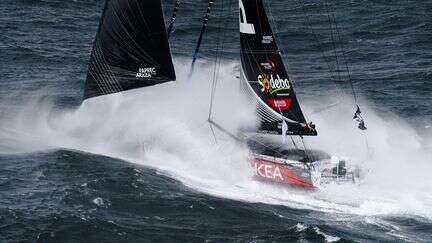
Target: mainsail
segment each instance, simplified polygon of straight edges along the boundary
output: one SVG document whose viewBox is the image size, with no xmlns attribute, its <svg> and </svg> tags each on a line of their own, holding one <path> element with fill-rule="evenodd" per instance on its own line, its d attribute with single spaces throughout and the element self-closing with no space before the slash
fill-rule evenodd
<svg viewBox="0 0 432 243">
<path fill-rule="evenodd" d="M 262 0 L 239 0 L 239 15 L 240 26 L 242 78 L 245 90 L 258 101 L 257 113 L 261 119 L 261 126 L 259 132 L 274 133 L 282 133 L 282 121 L 287 122 L 287 135 L 317 135 L 316 130 L 308 125 L 301 109 L 292 85 L 286 70 L 272 30 L 268 20 Z"/>
<path fill-rule="evenodd" d="M 175 73 L 173 65 L 165 27 L 163 14 L 160 0 L 106 0 L 95 41 L 89 65 L 85 88 L 84 99 L 123 91 L 132 89 L 154 85 L 175 80 Z"/>
</svg>

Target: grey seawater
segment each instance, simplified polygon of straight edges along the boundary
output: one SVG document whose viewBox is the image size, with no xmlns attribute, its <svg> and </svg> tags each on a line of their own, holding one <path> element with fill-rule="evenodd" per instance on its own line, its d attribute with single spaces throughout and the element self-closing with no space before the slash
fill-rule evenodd
<svg viewBox="0 0 432 243">
<path fill-rule="evenodd" d="M 149 168 L 127 161 L 66 148 L 42 146 L 49 138 L 33 137 L 32 131 L 10 131 L 10 124 L 19 122 L 36 123 L 39 115 L 47 116 L 76 109 L 81 103 L 88 59 L 103 5 L 103 0 L 1 0 L 0 5 L 0 242 L 9 242 L 271 242 L 429 242 L 432 238 L 432 223 L 427 202 L 414 205 L 421 213 L 386 211 L 386 205 L 377 205 L 375 209 L 380 214 L 360 213 L 350 214 L 280 203 L 268 203 L 264 200 L 234 200 L 235 197 L 210 195 L 185 184 L 155 168 Z M 422 152 L 431 154 L 432 134 L 432 1 L 310 1 L 273 0 L 265 1 L 271 11 L 272 22 L 291 77 L 296 81 L 296 87 L 303 100 L 318 100 L 352 92 L 347 82 L 333 79 L 337 75 L 327 11 L 335 15 L 351 75 L 361 103 L 380 114 L 383 120 L 394 119 L 402 120 L 412 127 Z M 238 55 L 237 1 L 216 1 L 208 30 L 203 41 L 200 62 L 211 64 L 216 56 L 216 40 L 223 41 L 223 57 L 226 63 L 236 62 Z M 207 4 L 204 0 L 195 1 L 187 0 L 181 7 L 171 43 L 175 58 L 187 59 L 191 57 Z M 42 149 L 28 149 L 22 137 L 37 140 Z M 173 1 L 163 1 L 168 19 L 173 5 Z M 401 201 L 409 200 L 411 195 L 400 192 Z M 13 120 L 21 113 L 30 114 L 23 120 Z M 329 109 L 330 103 L 317 105 L 319 110 Z M 39 108 L 50 103 L 50 111 Z M 414 182 L 415 173 L 407 173 Z M 12 145 L 11 138 L 22 147 Z"/>
</svg>

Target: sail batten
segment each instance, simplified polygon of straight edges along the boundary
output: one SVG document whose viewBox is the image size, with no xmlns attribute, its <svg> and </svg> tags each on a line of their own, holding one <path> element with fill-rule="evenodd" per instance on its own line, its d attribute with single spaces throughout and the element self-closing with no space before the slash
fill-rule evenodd
<svg viewBox="0 0 432 243">
<path fill-rule="evenodd" d="M 262 0 L 239 0 L 239 12 L 241 51 L 240 52 L 243 82 L 250 90 L 249 94 L 257 100 L 257 113 L 262 122 L 260 129 L 264 132 L 273 133 L 281 133 L 282 120 L 287 122 L 289 135 L 316 135 L 316 130 L 307 128 L 307 123 L 294 90 L 292 82 L 289 77 L 284 64 L 267 16 Z"/>
<path fill-rule="evenodd" d="M 148 0 L 144 1 L 136 0 L 106 0 L 105 5 L 94 44 L 88 70 L 85 88 L 84 99 L 120 92 L 132 89 L 150 86 L 166 82 L 175 80 L 175 73 L 167 37 L 161 3 L 161 0 Z"/>
</svg>

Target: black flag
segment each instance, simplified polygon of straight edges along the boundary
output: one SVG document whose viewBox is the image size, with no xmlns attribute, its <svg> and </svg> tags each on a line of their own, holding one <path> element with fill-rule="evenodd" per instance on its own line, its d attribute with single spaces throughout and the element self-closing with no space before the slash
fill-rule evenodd
<svg viewBox="0 0 432 243">
<path fill-rule="evenodd" d="M 361 111 L 358 105 L 357 108 L 357 109 L 354 115 L 353 119 L 357 121 L 358 123 L 358 128 L 362 130 L 367 130 L 367 126 L 366 128 L 364 120 L 361 114 Z"/>
</svg>

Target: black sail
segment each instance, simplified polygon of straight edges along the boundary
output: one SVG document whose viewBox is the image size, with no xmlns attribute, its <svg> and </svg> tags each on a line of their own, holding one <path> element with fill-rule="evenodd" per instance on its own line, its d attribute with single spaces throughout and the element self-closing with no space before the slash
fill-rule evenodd
<svg viewBox="0 0 432 243">
<path fill-rule="evenodd" d="M 239 0 L 241 54 L 242 78 L 244 81 L 246 91 L 251 95 L 255 97 L 258 102 L 258 114 L 262 121 L 261 132 L 276 133 L 281 133 L 282 120 L 288 123 L 288 130 L 287 134 L 294 135 L 316 135 L 316 131 L 306 126 L 306 120 L 301 109 L 281 56 L 275 38 L 268 20 L 262 0 Z"/>
<path fill-rule="evenodd" d="M 158 84 L 169 81 L 175 81 L 175 73 L 173 65 L 165 27 L 161 3 L 161 0 L 106 0 L 92 52 L 88 70 L 85 88 L 84 99 Z"/>
</svg>

